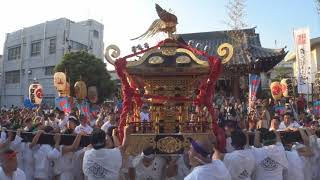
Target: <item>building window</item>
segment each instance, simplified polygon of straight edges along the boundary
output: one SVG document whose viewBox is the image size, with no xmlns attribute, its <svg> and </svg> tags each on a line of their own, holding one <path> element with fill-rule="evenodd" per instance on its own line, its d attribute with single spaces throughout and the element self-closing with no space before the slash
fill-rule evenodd
<svg viewBox="0 0 320 180">
<path fill-rule="evenodd" d="M 10 71 L 5 73 L 5 80 L 6 84 L 11 84 L 20 83 L 20 71 L 18 70 L 16 71 Z"/>
<path fill-rule="evenodd" d="M 70 46 L 69 44 L 70 50 L 75 50 L 80 51 L 84 50 L 84 51 L 88 50 L 88 46 L 85 45 L 81 43 L 74 41 L 70 40 Z"/>
<path fill-rule="evenodd" d="M 50 39 L 49 42 L 49 53 L 52 54 L 56 53 L 56 38 L 52 38 L 54 39 Z"/>
<path fill-rule="evenodd" d="M 14 47 L 8 48 L 8 60 L 12 60 L 19 59 L 21 56 L 21 46 L 18 46 Z"/>
<path fill-rule="evenodd" d="M 36 41 L 38 42 L 32 42 L 31 45 L 31 56 L 39 56 L 41 52 L 41 41 Z"/>
<path fill-rule="evenodd" d="M 99 32 L 96 30 L 94 30 L 93 33 L 93 35 L 95 38 L 99 38 Z"/>
<path fill-rule="evenodd" d="M 48 66 L 50 67 L 45 67 L 45 75 L 50 76 L 48 75 L 53 75 L 54 74 L 54 70 L 55 66 Z"/>
</svg>

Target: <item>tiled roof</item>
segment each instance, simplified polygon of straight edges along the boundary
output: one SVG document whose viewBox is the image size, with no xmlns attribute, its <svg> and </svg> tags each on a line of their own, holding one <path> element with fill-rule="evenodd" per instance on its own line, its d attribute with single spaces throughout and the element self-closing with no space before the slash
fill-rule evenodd
<svg viewBox="0 0 320 180">
<path fill-rule="evenodd" d="M 254 70 L 263 71 L 268 71 L 283 59 L 286 54 L 284 48 L 280 49 L 270 49 L 261 47 L 260 39 L 259 34 L 255 33 L 255 28 L 248 29 L 243 29 L 240 31 L 244 34 L 245 38 L 244 42 L 237 46 L 235 46 L 234 55 L 233 57 L 225 67 L 232 66 L 252 66 Z M 199 43 L 202 48 L 206 46 L 210 47 L 210 50 L 208 52 L 209 55 L 216 55 L 216 51 L 219 45 L 227 42 L 228 43 L 233 44 L 231 33 L 232 34 L 239 32 L 239 30 L 231 30 L 229 31 L 220 31 L 206 32 L 183 34 L 178 35 L 186 42 L 192 41 L 193 46 Z M 263 68 L 258 65 L 265 61 L 267 64 L 263 63 Z M 258 69 L 256 68 L 261 67 Z"/>
</svg>

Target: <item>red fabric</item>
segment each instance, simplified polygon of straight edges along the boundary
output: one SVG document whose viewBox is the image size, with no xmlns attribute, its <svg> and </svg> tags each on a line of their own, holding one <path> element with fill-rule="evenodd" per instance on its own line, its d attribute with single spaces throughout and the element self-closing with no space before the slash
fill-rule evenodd
<svg viewBox="0 0 320 180">
<path fill-rule="evenodd" d="M 162 44 L 160 43 L 157 45 L 143 50 L 118 59 L 115 62 L 115 68 L 120 80 L 122 84 L 122 88 L 123 106 L 122 111 L 120 117 L 119 128 L 119 135 L 120 141 L 122 141 L 124 136 L 124 128 L 126 123 L 126 119 L 128 114 L 131 109 L 132 111 L 132 98 L 133 96 L 137 105 L 137 106 L 141 107 L 143 103 L 140 96 L 138 92 L 134 92 L 137 90 L 133 81 L 131 83 L 131 87 L 127 79 L 126 70 L 126 66 L 127 62 L 126 59 L 133 57 L 146 52 L 150 50 L 150 49 L 157 48 Z M 131 121 L 133 121 L 132 118 L 133 118 L 132 116 Z"/>
<path fill-rule="evenodd" d="M 123 139 L 124 135 L 124 129 L 126 121 L 127 116 L 129 112 L 132 108 L 132 98 L 134 94 L 134 89 L 129 85 L 126 74 L 126 66 L 127 62 L 126 59 L 122 58 L 119 59 L 115 61 L 115 68 L 120 80 L 122 84 L 122 88 L 123 106 L 122 111 L 120 117 L 120 121 L 118 129 L 119 129 L 119 133 L 120 143 Z"/>
<path fill-rule="evenodd" d="M 199 106 L 204 104 L 207 108 L 212 118 L 212 122 L 211 126 L 214 133 L 217 138 L 217 148 L 220 152 L 224 152 L 226 143 L 224 130 L 217 125 L 216 117 L 215 114 L 212 102 L 212 98 L 214 94 L 215 86 L 217 80 L 221 72 L 221 61 L 216 57 L 212 56 L 208 56 L 204 52 L 203 55 L 207 56 L 210 68 L 209 77 L 201 82 L 199 89 L 200 91 L 195 101 L 195 104 Z M 196 52 L 199 50 L 195 51 Z"/>
</svg>

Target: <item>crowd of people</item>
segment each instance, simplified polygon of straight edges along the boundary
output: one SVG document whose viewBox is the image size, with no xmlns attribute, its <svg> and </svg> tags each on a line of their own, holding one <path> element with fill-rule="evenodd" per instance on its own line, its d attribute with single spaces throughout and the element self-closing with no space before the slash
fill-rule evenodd
<svg viewBox="0 0 320 180">
<path fill-rule="evenodd" d="M 219 97 L 214 99 L 214 107 L 219 126 L 224 129 L 226 136 L 226 146 L 225 151 L 219 151 L 216 147 L 217 141 L 213 134 L 206 139 L 199 140 L 190 138 L 190 148 L 181 154 L 173 156 L 165 156 L 157 155 L 152 147 L 145 147 L 141 154 L 134 156 L 125 153 L 128 146 L 127 138 L 132 132 L 132 126 L 126 126 L 123 141 L 119 140 L 117 129 L 120 117 L 121 107 L 110 103 L 102 104 L 96 114 L 92 114 L 89 118 L 74 110 L 68 114 L 57 109 L 40 107 L 32 109 L 13 107 L 2 107 L 0 117 L 1 132 L 0 143 L 0 180 L 93 180 L 112 179 L 147 180 L 242 180 L 271 180 L 320 180 L 320 140 L 316 135 L 319 125 L 318 117 L 313 113 L 312 106 L 307 103 L 302 95 L 296 99 L 285 99 L 277 101 L 266 99 L 259 99 L 253 103 L 242 102 L 235 98 L 229 98 Z M 299 131 L 303 141 L 287 144 L 283 144 L 278 131 Z M 54 145 L 37 143 L 44 132 L 54 134 Z M 72 134 L 76 137 L 71 145 L 61 145 L 61 134 Z M 145 105 L 140 115 L 142 123 L 152 121 L 147 107 Z M 32 132 L 34 136 L 31 142 L 25 142 L 21 136 L 21 132 Z M 91 135 L 90 145 L 83 147 L 79 145 L 82 137 Z M 254 145 L 249 145 L 249 133 L 255 133 Z M 10 129 L 16 130 L 14 134 Z"/>
</svg>

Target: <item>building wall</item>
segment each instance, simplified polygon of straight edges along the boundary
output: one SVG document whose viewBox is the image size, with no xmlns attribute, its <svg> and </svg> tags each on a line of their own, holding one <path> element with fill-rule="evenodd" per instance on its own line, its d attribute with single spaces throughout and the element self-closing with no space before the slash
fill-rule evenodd
<svg viewBox="0 0 320 180">
<path fill-rule="evenodd" d="M 88 20 L 77 23 L 64 18 L 50 21 L 30 27 L 26 28 L 7 34 L 5 44 L 4 44 L 2 77 L 1 105 L 5 105 L 9 106 L 14 105 L 22 105 L 24 99 L 28 97 L 28 88 L 35 78 L 37 79 L 44 89 L 44 101 L 49 101 L 52 105 L 55 96 L 57 95 L 54 87 L 53 86 L 53 73 L 51 72 L 52 68 L 62 60 L 64 54 L 70 51 L 78 51 L 79 46 L 84 47 L 86 51 L 93 54 L 97 57 L 102 59 L 103 55 L 103 25 L 93 20 Z M 21 50 L 20 57 L 10 61 L 10 58 L 9 49 L 21 45 Z M 9 73 L 13 71 L 20 71 L 20 82 L 6 82 L 6 78 L 9 79 Z M 40 42 L 40 54 L 32 57 L 32 43 L 36 42 Z M 55 43 L 54 53 L 50 53 L 50 41 Z"/>
</svg>

